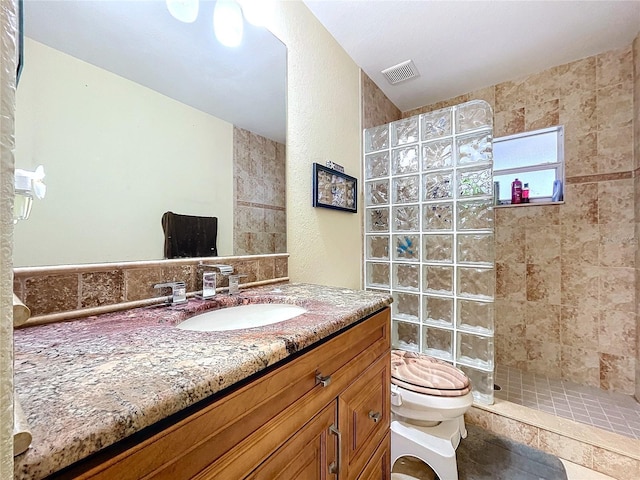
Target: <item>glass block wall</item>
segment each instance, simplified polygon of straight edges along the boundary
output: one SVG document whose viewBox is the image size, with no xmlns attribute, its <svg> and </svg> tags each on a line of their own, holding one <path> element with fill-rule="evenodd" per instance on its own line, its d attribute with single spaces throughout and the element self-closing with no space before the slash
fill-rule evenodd
<svg viewBox="0 0 640 480">
<path fill-rule="evenodd" d="M 492 109 L 485 101 L 473 101 L 456 106 L 416 116 L 364 131 L 365 223 L 365 281 L 367 289 L 389 291 L 392 295 L 392 330 L 394 348 L 424 353 L 445 360 L 462 369 L 471 379 L 476 401 L 493 404 L 494 332 L 494 305 L 495 277 L 493 225 Z"/>
</svg>

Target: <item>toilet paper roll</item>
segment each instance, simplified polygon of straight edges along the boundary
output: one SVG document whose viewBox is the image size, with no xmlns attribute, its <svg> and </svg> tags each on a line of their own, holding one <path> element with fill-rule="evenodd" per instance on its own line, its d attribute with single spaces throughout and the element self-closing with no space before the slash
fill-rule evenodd
<svg viewBox="0 0 640 480">
<path fill-rule="evenodd" d="M 17 327 L 25 323 L 30 317 L 30 309 L 13 293 L 13 326 Z"/>
<path fill-rule="evenodd" d="M 14 457 L 26 451 L 29 447 L 32 441 L 32 434 L 23 411 L 16 395 L 14 393 L 14 424 L 13 428 L 14 448 Z"/>
</svg>

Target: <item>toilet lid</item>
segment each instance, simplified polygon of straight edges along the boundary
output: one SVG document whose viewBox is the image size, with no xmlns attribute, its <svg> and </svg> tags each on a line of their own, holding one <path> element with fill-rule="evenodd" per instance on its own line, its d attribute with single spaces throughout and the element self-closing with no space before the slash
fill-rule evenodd
<svg viewBox="0 0 640 480">
<path fill-rule="evenodd" d="M 391 355 L 391 382 L 401 387 L 416 392 L 436 396 L 461 396 L 467 394 L 471 389 L 470 381 L 466 375 L 460 370 L 445 362 L 423 354 L 398 350 L 392 350 Z"/>
</svg>

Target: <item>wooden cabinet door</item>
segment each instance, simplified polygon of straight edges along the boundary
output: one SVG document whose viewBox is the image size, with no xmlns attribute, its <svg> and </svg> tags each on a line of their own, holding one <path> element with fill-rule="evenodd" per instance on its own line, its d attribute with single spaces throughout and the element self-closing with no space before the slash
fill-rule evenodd
<svg viewBox="0 0 640 480">
<path fill-rule="evenodd" d="M 374 363 L 339 396 L 340 428 L 342 435 L 342 453 L 341 480 L 354 480 L 359 478 L 361 473 L 381 442 L 389 431 L 390 419 L 390 354 L 388 353 Z"/>
<path fill-rule="evenodd" d="M 391 449 L 390 440 L 390 433 L 387 433 L 386 437 L 380 445 L 369 462 L 365 467 L 363 473 L 357 478 L 360 480 L 390 480 L 391 476 L 390 453 Z"/>
<path fill-rule="evenodd" d="M 332 426 L 336 429 L 337 413 L 337 402 L 333 401 L 326 407 L 246 478 L 248 480 L 332 480 L 337 477 L 331 472 L 337 461 L 337 439 L 331 431 Z"/>
</svg>

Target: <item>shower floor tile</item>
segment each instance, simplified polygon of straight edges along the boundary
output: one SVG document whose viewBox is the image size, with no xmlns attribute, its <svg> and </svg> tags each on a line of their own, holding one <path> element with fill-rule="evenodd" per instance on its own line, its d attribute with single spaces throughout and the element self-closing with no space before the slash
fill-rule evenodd
<svg viewBox="0 0 640 480">
<path fill-rule="evenodd" d="M 633 397 L 613 392 L 604 391 L 594 387 L 583 386 L 569 382 L 549 378 L 545 376 L 524 372 L 512 367 L 497 366 L 495 376 L 495 382 L 501 389 L 494 392 L 496 398 L 554 414 L 559 417 L 565 418 L 606 430 L 635 439 L 640 439 L 640 405 Z"/>
</svg>

